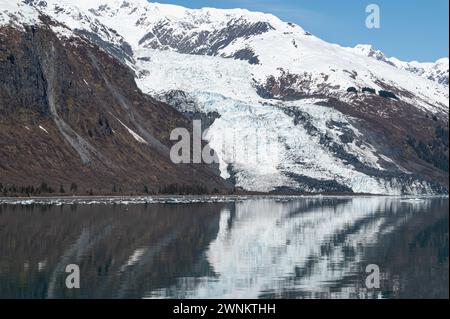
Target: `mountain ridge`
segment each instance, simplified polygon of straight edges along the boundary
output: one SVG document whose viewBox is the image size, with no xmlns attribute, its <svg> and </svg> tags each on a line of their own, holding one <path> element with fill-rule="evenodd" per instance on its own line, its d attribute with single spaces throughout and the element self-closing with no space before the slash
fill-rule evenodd
<svg viewBox="0 0 450 319">
<path fill-rule="evenodd" d="M 415 61 L 405 62 L 393 57 L 388 58 L 384 53 L 379 50 L 377 50 L 371 45 L 364 45 L 360 44 L 351 49 L 357 52 L 375 59 L 389 64 L 397 68 L 408 71 L 412 73 L 444 85 L 448 86 L 449 82 L 449 57 L 440 58 L 434 62 L 421 62 Z"/>
<path fill-rule="evenodd" d="M 20 19 L 26 24 L 39 24 L 38 17 L 44 14 L 60 24 L 46 23 L 64 44 L 74 37 L 92 43 L 130 69 L 140 90 L 168 104 L 189 119 L 194 115 L 208 120 L 207 141 L 219 155 L 220 175 L 239 188 L 249 191 L 276 192 L 347 192 L 385 194 L 430 194 L 448 192 L 448 136 L 448 88 L 439 71 L 433 80 L 388 59 L 380 52 L 365 54 L 360 50 L 327 43 L 305 31 L 299 26 L 284 22 L 271 15 L 240 10 L 202 9 L 187 9 L 177 6 L 148 3 L 144 0 L 84 1 L 38 1 L 19 2 L 19 13 L 0 11 L 0 24 L 14 25 L 20 29 Z M 257 165 L 248 162 L 243 152 L 221 148 L 221 143 L 233 141 L 228 132 L 245 137 L 232 147 L 258 153 L 252 135 L 262 128 L 267 131 L 264 140 L 269 140 L 281 150 L 278 159 L 265 152 Z M 36 16 L 26 17 L 32 7 Z"/>
</svg>

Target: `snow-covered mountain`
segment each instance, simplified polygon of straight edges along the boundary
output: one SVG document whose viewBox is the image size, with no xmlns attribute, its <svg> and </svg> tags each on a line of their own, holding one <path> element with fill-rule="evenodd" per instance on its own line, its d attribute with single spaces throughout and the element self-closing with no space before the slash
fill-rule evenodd
<svg viewBox="0 0 450 319">
<path fill-rule="evenodd" d="M 426 63 L 416 61 L 406 62 L 400 60 L 394 57 L 389 58 L 385 56 L 385 54 L 379 50 L 374 49 L 372 45 L 358 45 L 352 49 L 356 52 L 375 59 L 389 64 L 398 68 L 398 69 L 405 70 L 422 77 L 433 81 L 443 85 L 448 86 L 449 84 L 449 61 L 448 57 L 439 59 L 436 62 Z"/>
<path fill-rule="evenodd" d="M 25 24 L 43 25 L 52 29 L 62 40 L 79 37 L 94 43 L 134 71 L 139 88 L 187 115 L 208 118 L 208 130 L 205 137 L 219 157 L 221 176 L 246 190 L 296 192 L 348 192 L 389 194 L 442 192 L 448 185 L 448 133 L 445 129 L 448 123 L 448 57 L 433 64 L 406 63 L 389 57 L 369 46 L 346 48 L 323 41 L 295 24 L 284 22 L 272 15 L 239 9 L 223 10 L 208 8 L 194 10 L 172 5 L 166 5 L 139 0 L 24 0 L 0 1 L 0 24 L 20 27 Z M 42 15 L 49 16 L 54 22 L 43 20 Z"/>
</svg>

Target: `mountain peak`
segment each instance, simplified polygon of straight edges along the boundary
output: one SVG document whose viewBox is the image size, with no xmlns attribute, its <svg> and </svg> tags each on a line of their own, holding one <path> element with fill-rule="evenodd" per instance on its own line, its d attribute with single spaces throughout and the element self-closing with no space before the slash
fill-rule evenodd
<svg viewBox="0 0 450 319">
<path fill-rule="evenodd" d="M 361 54 L 365 56 L 374 58 L 380 61 L 387 62 L 389 62 L 387 58 L 382 51 L 376 49 L 370 44 L 358 44 L 353 48 L 354 52 Z"/>
<path fill-rule="evenodd" d="M 435 63 L 436 65 L 440 65 L 448 68 L 449 66 L 449 58 L 447 57 L 442 58 L 438 59 Z"/>
<path fill-rule="evenodd" d="M 384 62 L 399 69 L 404 70 L 440 84 L 448 86 L 449 80 L 449 59 L 446 57 L 439 59 L 435 62 L 420 62 L 416 61 L 406 62 L 394 57 L 388 58 L 382 51 L 375 49 L 371 44 L 359 44 L 352 48 L 351 51 L 369 57 L 373 58 L 379 61 Z"/>
<path fill-rule="evenodd" d="M 374 45 L 368 44 L 358 44 L 353 48 L 356 50 L 360 51 L 362 53 L 369 53 L 375 51 L 376 51 L 373 46 Z"/>
</svg>

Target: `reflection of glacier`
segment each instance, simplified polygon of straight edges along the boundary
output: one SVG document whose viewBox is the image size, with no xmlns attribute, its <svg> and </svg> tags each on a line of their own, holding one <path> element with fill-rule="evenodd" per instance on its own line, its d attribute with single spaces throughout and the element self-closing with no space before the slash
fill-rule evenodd
<svg viewBox="0 0 450 319">
<path fill-rule="evenodd" d="M 416 212 L 419 204 L 422 211 L 426 209 L 427 201 L 420 202 L 387 198 L 315 198 L 300 200 L 252 200 L 236 203 L 235 207 L 225 209 L 221 212 L 220 229 L 217 237 L 210 245 L 206 253 L 206 257 L 211 266 L 211 273 L 201 278 L 180 278 L 175 286 L 151 293 L 151 297 L 200 298 L 245 298 L 293 296 L 310 297 L 322 296 L 331 297 L 352 297 L 356 292 L 354 283 L 346 286 L 344 280 L 350 276 L 361 274 L 366 264 L 371 262 L 364 260 L 364 251 L 367 247 L 374 246 L 381 236 L 394 230 L 406 220 L 411 213 Z"/>
</svg>

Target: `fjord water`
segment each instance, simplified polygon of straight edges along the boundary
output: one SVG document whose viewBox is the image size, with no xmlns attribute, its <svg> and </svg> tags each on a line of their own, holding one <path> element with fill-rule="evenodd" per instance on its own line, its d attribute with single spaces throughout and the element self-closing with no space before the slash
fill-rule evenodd
<svg viewBox="0 0 450 319">
<path fill-rule="evenodd" d="M 249 198 L 224 201 L 141 204 L 65 204 L 61 205 L 31 204 L 0 204 L 0 298 L 449 298 L 448 244 L 449 198 L 332 197 L 273 197 L 269 198 Z M 377 264 L 381 272 L 381 289 L 367 289 L 365 267 L 370 264 Z M 68 289 L 65 284 L 67 274 L 64 269 L 70 263 L 80 267 L 80 289 Z"/>
</svg>

